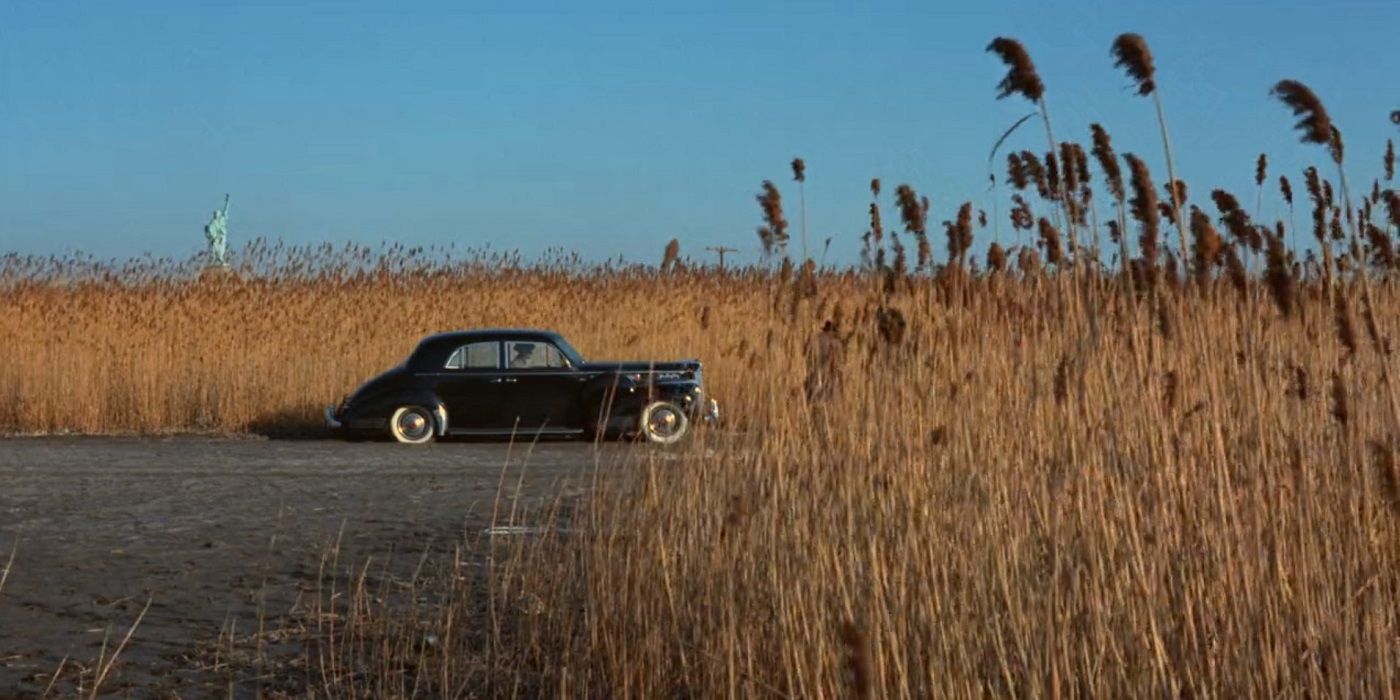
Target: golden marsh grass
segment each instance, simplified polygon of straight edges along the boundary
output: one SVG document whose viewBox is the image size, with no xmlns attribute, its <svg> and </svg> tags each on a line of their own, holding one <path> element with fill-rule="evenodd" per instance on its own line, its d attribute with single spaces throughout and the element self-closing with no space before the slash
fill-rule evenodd
<svg viewBox="0 0 1400 700">
<path fill-rule="evenodd" d="M 1223 189 L 1193 201 L 1171 173 L 1162 198 L 1144 159 L 1125 153 L 1128 183 L 1106 130 L 1094 124 L 1091 149 L 1106 187 L 1095 199 L 1083 147 L 1051 137 L 1042 81 L 1023 45 L 1000 37 L 990 47 L 1009 67 L 1002 95 L 1022 94 L 1041 111 L 1050 147 L 1045 158 L 1024 150 L 1009 158 L 1013 229 L 1038 233 L 1039 245 L 991 247 L 965 204 L 946 226 L 950 264 L 932 263 L 928 201 L 906 184 L 890 189 L 918 257 L 911 267 L 898 232 L 881 228 L 880 181 L 874 180 L 862 271 L 800 265 L 720 271 L 684 259 L 674 241 L 657 267 L 585 266 L 573 259 L 525 265 L 510 255 L 478 255 L 453 263 L 443 251 L 249 247 L 239 276 L 199 280 L 193 264 L 154 260 L 117 267 L 82 260 L 9 257 L 0 262 L 0 428 L 12 431 L 286 430 L 317 423 L 321 407 L 403 357 L 424 333 L 482 325 L 556 328 L 590 357 L 702 357 L 710 389 L 732 420 L 679 451 L 642 450 L 620 476 L 535 523 L 559 534 L 492 542 L 484 588 L 448 575 L 432 605 L 405 610 L 377 604 L 363 591 L 321 603 L 343 623 L 320 631 L 336 651 L 311 682 L 333 696 L 459 695 L 597 697 L 1286 696 L 1393 697 L 1400 691 L 1400 403 L 1395 384 L 1400 289 L 1391 242 L 1400 224 L 1400 197 L 1376 182 L 1356 209 L 1339 169 L 1339 192 L 1312 168 L 1306 172 L 1320 262 L 1291 250 L 1292 188 L 1280 175 L 1291 224 L 1260 225 Z M 1302 135 L 1343 166 L 1342 137 L 1311 89 L 1284 80 L 1273 91 L 1296 114 Z M 766 180 L 759 195 L 764 252 L 779 258 L 789 239 L 778 186 Z M 1144 95 L 1156 97 L 1152 57 L 1140 36 L 1123 35 L 1114 54 Z M 1256 217 L 1267 163 L 1256 163 Z M 1158 102 L 1165 160 L 1172 154 Z"/>
</svg>

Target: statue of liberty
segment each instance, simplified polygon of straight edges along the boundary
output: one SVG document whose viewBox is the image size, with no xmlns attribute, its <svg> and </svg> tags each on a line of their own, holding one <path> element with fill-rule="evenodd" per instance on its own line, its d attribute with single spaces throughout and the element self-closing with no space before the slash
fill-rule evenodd
<svg viewBox="0 0 1400 700">
<path fill-rule="evenodd" d="M 229 196 L 227 193 L 222 209 L 213 211 L 213 217 L 204 229 L 208 244 L 209 266 L 228 267 L 227 256 L 227 221 L 229 206 Z"/>
</svg>

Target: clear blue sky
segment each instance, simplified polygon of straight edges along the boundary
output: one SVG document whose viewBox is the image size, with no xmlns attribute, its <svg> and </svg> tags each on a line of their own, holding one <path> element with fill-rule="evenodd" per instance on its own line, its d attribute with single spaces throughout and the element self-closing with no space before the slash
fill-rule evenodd
<svg viewBox="0 0 1400 700">
<path fill-rule="evenodd" d="M 1384 140 L 1400 133 L 1386 118 L 1399 104 L 1400 2 L 907 3 L 689 3 L 673 10 L 656 3 L 576 3 L 521 12 L 519 3 L 205 2 L 52 2 L 0 0 L 0 252 L 88 251 L 99 256 L 192 255 L 203 248 L 202 227 L 225 192 L 232 193 L 231 244 L 262 235 L 297 243 L 353 240 L 518 248 L 531 253 L 556 245 L 597 257 L 655 258 L 673 235 L 695 256 L 704 245 L 734 245 L 755 259 L 759 213 L 753 198 L 765 178 L 780 182 L 795 227 L 797 195 L 787 163 L 799 154 L 808 161 L 808 223 L 814 243 L 832 235 L 834 259 L 854 260 L 865 229 L 869 178 L 910 183 L 933 200 L 935 224 L 968 199 L 992 212 L 985 190 L 987 152 L 1001 130 L 1030 109 L 1022 99 L 994 100 L 1003 66 L 983 48 L 997 34 L 1020 38 L 1039 64 L 1058 138 L 1087 141 L 1090 121 L 1105 123 L 1119 150 L 1145 154 L 1159 182 L 1166 177 L 1151 102 L 1135 96 L 1108 56 L 1110 41 L 1123 30 L 1144 33 L 1153 48 L 1181 175 L 1197 200 L 1222 185 L 1252 204 L 1255 155 L 1269 152 L 1275 176 L 1323 159 L 1320 149 L 1298 145 L 1286 110 L 1266 94 L 1278 78 L 1299 78 L 1316 89 L 1346 134 L 1355 188 L 1377 176 Z M 1045 150 L 1043 131 L 1025 127 L 1009 146 Z"/>
</svg>

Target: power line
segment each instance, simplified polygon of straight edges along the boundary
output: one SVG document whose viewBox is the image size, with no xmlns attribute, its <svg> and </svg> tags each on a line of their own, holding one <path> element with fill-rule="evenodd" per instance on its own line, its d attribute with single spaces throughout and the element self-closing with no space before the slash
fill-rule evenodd
<svg viewBox="0 0 1400 700">
<path fill-rule="evenodd" d="M 718 254 L 719 262 L 719 267 L 722 271 L 725 267 L 725 254 L 731 252 L 735 252 L 739 249 L 723 246 L 711 246 L 704 248 L 707 250 Z"/>
</svg>

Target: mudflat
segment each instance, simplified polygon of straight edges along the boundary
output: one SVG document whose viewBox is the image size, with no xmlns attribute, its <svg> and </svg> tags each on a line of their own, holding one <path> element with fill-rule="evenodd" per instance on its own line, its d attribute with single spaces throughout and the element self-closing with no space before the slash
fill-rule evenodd
<svg viewBox="0 0 1400 700">
<path fill-rule="evenodd" d="M 149 695 L 255 695 L 259 684 L 255 673 L 216 659 L 222 638 L 233 639 L 285 628 L 331 566 L 342 575 L 367 564 L 385 575 L 411 577 L 427 554 L 449 552 L 493 524 L 493 509 L 524 511 L 579 494 L 605 465 L 615 462 L 625 447 L 584 443 L 441 443 L 422 447 L 320 440 L 83 437 L 0 439 L 0 573 L 14 554 L 0 596 L 0 696 L 42 694 L 63 666 L 54 688 L 63 695 L 86 689 L 98 673 L 100 656 L 110 657 L 145 609 L 144 615 L 102 685 L 103 693 Z"/>
</svg>

